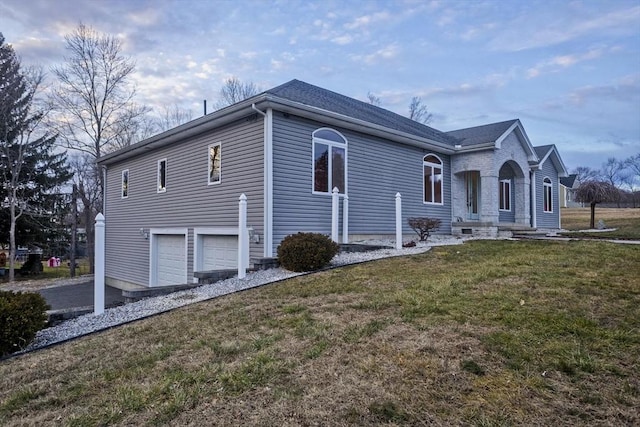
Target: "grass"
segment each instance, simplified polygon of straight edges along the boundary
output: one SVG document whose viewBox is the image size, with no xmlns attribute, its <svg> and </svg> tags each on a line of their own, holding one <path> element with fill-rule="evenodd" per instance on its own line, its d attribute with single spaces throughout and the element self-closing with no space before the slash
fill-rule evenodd
<svg viewBox="0 0 640 427">
<path fill-rule="evenodd" d="M 594 241 L 473 241 L 461 246 L 439 247 L 425 254 L 379 261 L 322 272 L 194 305 L 0 363 L 0 424 L 5 425 L 287 425 L 631 425 L 640 423 L 640 365 L 636 362 L 640 351 L 640 253 L 636 246 Z"/>
<path fill-rule="evenodd" d="M 16 263 L 15 270 L 16 270 L 15 279 L 17 281 L 22 281 L 38 279 L 51 279 L 66 278 L 70 277 L 70 269 L 64 261 L 60 267 L 49 267 L 47 260 L 42 260 L 43 272 L 38 275 L 32 275 L 22 276 L 19 274 L 19 270 L 23 263 Z M 89 273 L 89 266 L 88 259 L 84 258 L 77 260 L 78 267 L 76 269 L 76 276 L 78 276 Z M 8 282 L 8 262 L 5 267 L 7 271 L 3 277 L 0 277 L 0 285 L 3 283 Z"/>
<path fill-rule="evenodd" d="M 604 232 L 596 232 L 564 233 L 565 235 L 574 236 L 603 239 L 625 239 L 640 240 L 640 208 L 599 208 L 596 204 L 595 217 L 595 222 L 603 220 L 607 228 L 614 228 L 617 230 Z M 590 207 L 584 208 L 562 208 L 561 215 L 562 227 L 567 230 L 573 230 L 573 231 L 589 229 L 590 221 Z"/>
</svg>

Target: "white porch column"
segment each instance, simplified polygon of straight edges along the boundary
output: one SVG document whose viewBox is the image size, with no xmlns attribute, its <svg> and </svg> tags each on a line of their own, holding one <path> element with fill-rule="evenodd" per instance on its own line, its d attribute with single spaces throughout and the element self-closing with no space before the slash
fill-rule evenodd
<svg viewBox="0 0 640 427">
<path fill-rule="evenodd" d="M 249 247 L 247 226 L 247 198 L 244 193 L 239 196 L 239 218 L 238 241 L 238 278 L 242 279 L 246 277 L 247 262 Z"/>
<path fill-rule="evenodd" d="M 346 244 L 349 242 L 348 233 L 348 220 L 349 222 L 348 205 L 349 199 L 347 195 L 345 195 L 343 199 L 343 214 L 342 237 L 342 242 Z"/>
<path fill-rule="evenodd" d="M 396 223 L 396 249 L 398 250 L 402 249 L 402 206 L 401 195 L 398 191 L 395 196 L 395 201 Z"/>
<path fill-rule="evenodd" d="M 331 238 L 334 242 L 339 243 L 338 231 L 339 209 L 339 191 L 337 187 L 334 187 L 332 191 L 332 208 L 331 231 Z"/>
<path fill-rule="evenodd" d="M 98 213 L 95 220 L 95 238 L 94 253 L 95 257 L 94 274 L 94 315 L 99 315 L 104 313 L 105 305 L 105 217 L 100 213 Z"/>
</svg>

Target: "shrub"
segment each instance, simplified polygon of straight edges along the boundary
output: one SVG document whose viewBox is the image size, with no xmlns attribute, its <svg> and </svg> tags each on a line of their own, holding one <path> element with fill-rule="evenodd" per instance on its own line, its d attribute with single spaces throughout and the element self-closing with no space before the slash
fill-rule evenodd
<svg viewBox="0 0 640 427">
<path fill-rule="evenodd" d="M 408 218 L 408 224 L 418 235 L 421 241 L 426 241 L 428 238 L 431 232 L 437 230 L 441 224 L 441 220 L 433 218 L 423 217 L 414 217 L 412 218 Z"/>
<path fill-rule="evenodd" d="M 288 270 L 298 272 L 317 270 L 327 265 L 339 250 L 339 245 L 326 236 L 316 233 L 301 233 L 290 235 L 284 238 L 278 248 L 278 260 L 281 266 Z"/>
<path fill-rule="evenodd" d="M 34 338 L 37 332 L 45 326 L 47 319 L 46 311 L 49 307 L 44 299 L 40 294 L 4 291 L 0 291 L 0 357 L 20 350 L 27 346 Z"/>
</svg>

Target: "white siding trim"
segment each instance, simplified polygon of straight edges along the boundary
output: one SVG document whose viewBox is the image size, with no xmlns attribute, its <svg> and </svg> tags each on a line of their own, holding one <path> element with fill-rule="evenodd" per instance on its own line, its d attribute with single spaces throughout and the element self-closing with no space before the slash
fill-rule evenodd
<svg viewBox="0 0 640 427">
<path fill-rule="evenodd" d="M 157 275 L 157 235 L 184 235 L 185 243 L 184 247 L 185 253 L 185 271 L 188 271 L 188 228 L 151 228 L 149 232 L 149 242 L 150 248 L 149 252 L 150 256 L 150 260 L 149 264 L 150 268 L 149 275 L 149 287 L 156 286 L 158 280 Z M 185 275 L 185 279 L 184 283 L 187 283 L 188 279 Z"/>
<path fill-rule="evenodd" d="M 263 252 L 265 257 L 273 257 L 273 110 L 268 107 L 264 121 L 264 207 L 264 220 L 263 224 L 264 228 L 264 247 Z"/>
</svg>

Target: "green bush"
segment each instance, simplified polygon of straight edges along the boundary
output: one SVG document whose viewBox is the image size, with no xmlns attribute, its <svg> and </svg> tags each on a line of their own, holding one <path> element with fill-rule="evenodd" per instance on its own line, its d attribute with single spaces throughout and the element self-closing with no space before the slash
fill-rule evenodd
<svg viewBox="0 0 640 427">
<path fill-rule="evenodd" d="M 298 272 L 317 270 L 329 264 L 330 260 L 339 252 L 339 245 L 326 236 L 316 233 L 300 233 L 290 235 L 284 238 L 278 248 L 278 260 L 281 266 L 288 270 Z"/>
<path fill-rule="evenodd" d="M 45 326 L 47 319 L 46 311 L 49 307 L 44 299 L 40 294 L 4 291 L 0 291 L 0 357 L 20 350 L 27 346 L 34 338 L 37 332 Z"/>
</svg>

